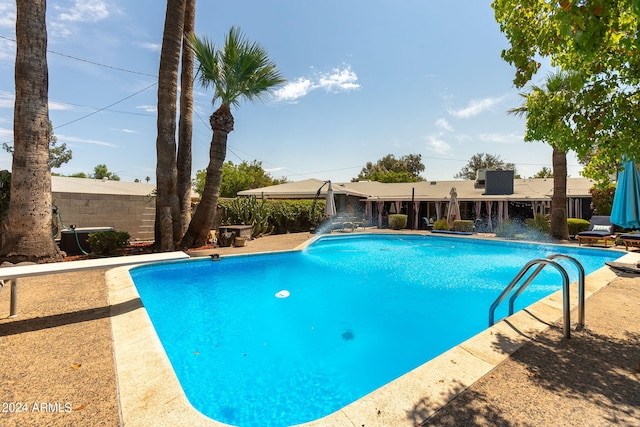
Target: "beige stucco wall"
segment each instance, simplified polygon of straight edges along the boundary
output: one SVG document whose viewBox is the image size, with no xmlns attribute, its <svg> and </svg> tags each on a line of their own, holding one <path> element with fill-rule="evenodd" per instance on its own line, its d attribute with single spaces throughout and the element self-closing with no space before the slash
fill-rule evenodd
<svg viewBox="0 0 640 427">
<path fill-rule="evenodd" d="M 155 204 L 155 198 L 147 196 L 76 193 L 63 193 L 53 192 L 53 203 L 58 207 L 64 227 L 68 227 L 73 224 L 77 227 L 112 227 L 117 231 L 125 231 L 129 233 L 132 241 L 137 240 L 153 240 L 154 236 Z"/>
</svg>

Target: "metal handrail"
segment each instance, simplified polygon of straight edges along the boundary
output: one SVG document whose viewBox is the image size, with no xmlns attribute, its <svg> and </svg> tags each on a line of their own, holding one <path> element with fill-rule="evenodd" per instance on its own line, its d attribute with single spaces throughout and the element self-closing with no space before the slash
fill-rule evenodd
<svg viewBox="0 0 640 427">
<path fill-rule="evenodd" d="M 575 258 L 564 254 L 552 254 L 546 258 L 549 259 L 557 259 L 559 258 L 571 261 L 576 267 L 578 271 L 578 318 L 577 327 L 580 328 L 584 327 L 585 319 L 585 272 L 583 267 L 579 261 Z M 514 314 L 514 304 L 516 299 L 526 288 L 537 274 L 544 268 L 545 264 L 541 264 L 532 274 L 529 279 L 518 288 L 511 297 L 509 301 L 509 315 Z"/>
<path fill-rule="evenodd" d="M 533 266 L 538 265 L 538 267 L 525 283 L 527 286 L 546 265 L 551 265 L 559 271 L 563 279 L 563 331 L 565 338 L 570 338 L 570 309 L 569 286 L 569 278 L 566 271 L 561 265 L 549 258 L 540 258 L 528 262 L 495 300 L 491 306 L 489 312 L 489 327 L 495 323 L 494 320 L 495 308 L 502 302 L 515 286 Z"/>
</svg>

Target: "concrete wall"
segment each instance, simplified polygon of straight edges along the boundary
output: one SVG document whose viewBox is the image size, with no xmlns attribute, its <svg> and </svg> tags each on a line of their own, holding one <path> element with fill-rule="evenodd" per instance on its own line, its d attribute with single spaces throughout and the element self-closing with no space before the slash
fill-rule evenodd
<svg viewBox="0 0 640 427">
<path fill-rule="evenodd" d="M 132 241 L 139 240 L 154 240 L 155 198 L 146 196 L 79 193 L 65 193 L 53 192 L 53 202 L 58 208 L 64 226 L 68 227 L 73 224 L 77 227 L 112 227 L 117 231 L 125 231 L 129 233 Z"/>
</svg>

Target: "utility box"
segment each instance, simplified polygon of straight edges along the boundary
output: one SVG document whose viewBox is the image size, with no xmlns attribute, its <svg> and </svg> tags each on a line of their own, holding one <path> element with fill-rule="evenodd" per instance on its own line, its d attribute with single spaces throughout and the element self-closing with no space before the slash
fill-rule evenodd
<svg viewBox="0 0 640 427">
<path fill-rule="evenodd" d="M 485 175 L 485 195 L 510 195 L 514 193 L 514 170 L 486 170 Z"/>
<path fill-rule="evenodd" d="M 60 248 L 63 251 L 68 255 L 83 255 L 85 252 L 90 253 L 90 248 L 88 242 L 88 238 L 89 234 L 99 232 L 114 231 L 114 228 L 110 227 L 85 227 L 83 228 L 68 229 L 61 231 Z"/>
</svg>

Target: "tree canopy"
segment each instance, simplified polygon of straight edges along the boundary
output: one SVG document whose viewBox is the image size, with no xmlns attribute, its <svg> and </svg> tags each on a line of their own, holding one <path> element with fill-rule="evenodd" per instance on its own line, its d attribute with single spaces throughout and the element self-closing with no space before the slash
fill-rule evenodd
<svg viewBox="0 0 640 427">
<path fill-rule="evenodd" d="M 353 182 L 364 180 L 368 180 L 388 183 L 407 182 L 415 182 L 425 180 L 419 175 L 426 169 L 422 162 L 420 154 L 409 154 L 397 159 L 391 154 L 389 154 L 374 163 L 368 161 L 357 177 L 352 179 Z"/>
<path fill-rule="evenodd" d="M 553 171 L 549 168 L 545 166 L 539 171 L 530 178 L 552 178 L 553 176 Z"/>
<path fill-rule="evenodd" d="M 505 162 L 499 155 L 495 155 L 484 153 L 478 153 L 473 155 L 469 161 L 454 177 L 455 179 L 476 180 L 477 171 L 483 169 L 497 169 L 514 170 L 514 176 L 518 175 L 517 174 L 514 164 Z"/>
<path fill-rule="evenodd" d="M 558 126 L 540 125 L 530 137 L 542 140 L 553 140 L 556 147 L 564 151 L 574 150 L 581 159 L 591 159 L 582 174 L 606 182 L 610 173 L 614 173 L 624 157 L 640 159 L 639 125 L 637 118 L 640 114 L 640 31 L 640 0 L 564 0 L 557 2 L 542 0 L 493 0 L 492 5 L 498 23 L 512 46 L 502 52 L 502 57 L 516 68 L 514 82 L 517 87 L 523 87 L 533 78 L 540 67 L 541 58 L 549 58 L 552 65 L 573 73 L 578 84 L 572 94 L 573 103 L 562 106 L 561 100 L 553 99 L 554 112 L 559 122 Z M 538 114 L 531 108 L 528 115 L 533 116 Z M 557 138 L 564 133 L 567 138 Z M 547 137 L 554 134 L 555 139 Z"/>
<path fill-rule="evenodd" d="M 237 165 L 230 161 L 224 162 L 222 170 L 222 179 L 220 187 L 220 197 L 234 198 L 237 194 L 240 191 L 269 186 L 287 182 L 286 178 L 277 179 L 272 177 L 264 170 L 260 161 L 255 160 L 249 163 L 244 161 Z M 205 185 L 206 170 L 199 170 L 196 174 L 193 184 L 194 189 L 201 195 Z"/>
</svg>

